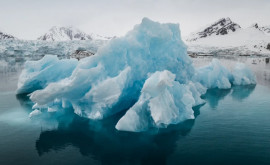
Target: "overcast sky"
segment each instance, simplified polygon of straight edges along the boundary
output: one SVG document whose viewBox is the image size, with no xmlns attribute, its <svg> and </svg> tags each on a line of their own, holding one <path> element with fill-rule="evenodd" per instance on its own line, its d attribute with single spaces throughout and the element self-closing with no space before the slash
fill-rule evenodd
<svg viewBox="0 0 270 165">
<path fill-rule="evenodd" d="M 54 25 L 61 26 L 74 26 L 87 33 L 94 33 L 107 36 L 119 36 L 123 35 L 128 31 L 136 24 L 140 23 L 143 17 L 147 17 L 153 20 L 161 22 L 168 22 L 179 23 L 182 35 L 187 35 L 194 31 L 223 17 L 229 17 L 241 26 L 246 27 L 256 22 L 262 25 L 270 25 L 270 0 L 95 0 L 32 0 L 0 0 L 0 31 L 3 31 L 22 39 L 35 39 L 46 32 Z"/>
</svg>

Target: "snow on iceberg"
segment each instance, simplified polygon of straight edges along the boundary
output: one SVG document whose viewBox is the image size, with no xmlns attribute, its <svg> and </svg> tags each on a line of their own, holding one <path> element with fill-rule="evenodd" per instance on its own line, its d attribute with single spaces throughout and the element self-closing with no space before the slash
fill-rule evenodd
<svg viewBox="0 0 270 165">
<path fill-rule="evenodd" d="M 78 62 L 73 60 L 65 60 L 62 62 L 48 55 L 38 62 L 28 62 L 25 69 L 20 77 L 18 88 L 18 93 L 31 92 L 30 98 L 35 104 L 32 108 L 42 110 L 47 109 L 48 112 L 56 112 L 67 108 L 73 110 L 78 115 L 91 119 L 101 119 L 109 116 L 121 111 L 127 110 L 126 114 L 117 122 L 116 129 L 121 130 L 138 132 L 147 130 L 152 127 L 161 128 L 166 127 L 170 124 L 176 124 L 185 120 L 194 118 L 192 107 L 204 103 L 200 96 L 206 92 L 207 88 L 230 88 L 233 81 L 238 82 L 238 78 L 242 80 L 240 84 L 244 84 L 241 77 L 247 77 L 251 79 L 245 69 L 242 74 L 238 74 L 239 77 L 231 73 L 216 60 L 213 60 L 210 65 L 197 69 L 193 67 L 191 58 L 187 55 L 186 48 L 180 37 L 179 24 L 161 24 L 144 18 L 141 24 L 137 25 L 123 37 L 112 39 L 94 55 L 83 59 Z"/>
</svg>

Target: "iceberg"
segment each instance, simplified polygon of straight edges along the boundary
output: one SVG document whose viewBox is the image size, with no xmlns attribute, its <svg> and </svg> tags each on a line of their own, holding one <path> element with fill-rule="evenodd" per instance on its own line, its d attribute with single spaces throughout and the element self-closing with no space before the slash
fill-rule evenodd
<svg viewBox="0 0 270 165">
<path fill-rule="evenodd" d="M 46 56 L 38 62 L 27 62 L 19 80 L 17 93 L 30 93 L 30 99 L 35 103 L 32 116 L 41 112 L 53 113 L 62 112 L 66 109 L 73 110 L 76 115 L 94 120 L 99 120 L 115 114 L 121 111 L 127 111 L 120 119 L 115 126 L 117 130 L 138 132 L 147 130 L 153 128 L 165 128 L 171 124 L 176 124 L 189 119 L 194 119 L 192 107 L 202 104 L 205 102 L 201 97 L 210 88 L 230 88 L 231 85 L 253 83 L 253 79 L 247 69 L 236 68 L 237 73 L 240 69 L 242 74 L 231 73 L 230 71 L 221 65 L 219 61 L 215 59 L 207 66 L 200 68 L 194 68 L 191 58 L 187 54 L 186 46 L 181 39 L 179 25 L 167 23 L 163 24 L 144 18 L 140 24 L 136 26 L 123 37 L 115 38 L 99 49 L 95 55 L 83 59 L 79 61 L 73 59 L 67 60 L 58 60 L 56 57 Z"/>
<path fill-rule="evenodd" d="M 194 70 L 191 59 L 186 55 L 186 48 L 180 37 L 179 25 L 175 24 L 161 24 L 145 18 L 140 25 L 138 25 L 124 37 L 114 39 L 97 52 L 95 56 L 88 57 L 81 60 L 73 71 L 71 76 L 56 82 L 51 83 L 43 89 L 32 92 L 30 99 L 40 105 L 48 104 L 48 107 L 52 105 L 55 99 L 60 100 L 72 106 L 76 114 L 92 119 L 101 119 L 105 117 L 116 113 L 130 107 L 131 101 L 138 99 L 142 87 L 149 74 L 158 71 L 168 70 L 175 74 L 175 80 L 186 84 L 191 78 L 194 73 Z M 119 106 L 122 108 L 114 108 Z"/>
<path fill-rule="evenodd" d="M 233 79 L 232 82 L 234 85 L 249 85 L 256 84 L 256 78 L 254 74 L 245 64 L 241 63 L 237 63 L 235 67 L 232 72 Z"/>
<path fill-rule="evenodd" d="M 199 82 L 207 88 L 213 88 L 226 89 L 231 88 L 231 84 L 232 76 L 231 72 L 220 63 L 219 60 L 215 59 L 213 59 L 211 63 L 208 65 L 197 69 L 197 71 L 194 79 Z"/>
</svg>

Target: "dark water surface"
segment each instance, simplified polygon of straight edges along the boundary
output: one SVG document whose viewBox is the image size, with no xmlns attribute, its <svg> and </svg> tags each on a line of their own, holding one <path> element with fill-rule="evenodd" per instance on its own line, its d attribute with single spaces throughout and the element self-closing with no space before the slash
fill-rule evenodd
<svg viewBox="0 0 270 165">
<path fill-rule="evenodd" d="M 145 133 L 135 133 L 119 132 L 114 129 L 114 127 L 121 114 L 116 115 L 103 121 L 91 121 L 78 117 L 71 113 L 64 116 L 43 116 L 38 119 L 30 120 L 28 116 L 31 111 L 32 102 L 25 96 L 16 96 L 15 92 L 18 76 L 22 67 L 21 63 L 9 64 L 2 63 L 2 71 L 0 71 L 0 165 L 41 164 L 113 164 L 121 165 L 122 164 L 196 164 L 239 165 L 241 164 L 270 165 L 270 80 L 268 80 L 269 68 L 269 64 L 258 62 L 255 68 L 256 75 L 261 74 L 267 76 L 258 79 L 259 84 L 255 86 L 236 86 L 228 90 L 209 90 L 203 98 L 206 100 L 206 104 L 200 107 L 195 107 L 194 110 L 196 116 L 196 120 L 188 120 L 185 122 L 159 131 L 155 130 Z M 202 59 L 195 59 L 195 65 L 199 67 L 202 63 L 211 61 L 207 58 Z M 230 65 L 227 59 L 222 61 L 227 65 Z"/>
</svg>

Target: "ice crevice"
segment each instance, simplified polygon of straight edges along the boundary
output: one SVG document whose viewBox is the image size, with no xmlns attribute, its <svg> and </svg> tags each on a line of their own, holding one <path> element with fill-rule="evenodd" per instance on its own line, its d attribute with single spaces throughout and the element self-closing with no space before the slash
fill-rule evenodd
<svg viewBox="0 0 270 165">
<path fill-rule="evenodd" d="M 219 61 L 215 59 L 208 65 L 197 69 L 193 66 L 191 58 L 187 54 L 186 47 L 181 38 L 179 25 L 169 23 L 163 24 L 144 18 L 140 24 L 136 26 L 123 37 L 115 38 L 110 41 L 103 47 L 99 49 L 95 55 L 83 59 L 79 61 L 73 59 L 67 60 L 59 60 L 53 56 L 45 56 L 42 60 L 36 61 L 26 62 L 25 68 L 20 76 L 18 85 L 17 94 L 30 93 L 30 99 L 36 104 L 33 108 L 34 112 L 29 116 L 33 117 L 42 113 L 34 110 L 41 108 L 44 110 L 56 112 L 70 107 L 77 115 L 95 120 L 99 120 L 128 109 L 115 126 L 116 130 L 139 132 L 148 130 L 152 128 L 164 128 L 171 124 L 176 124 L 184 121 L 188 119 L 195 119 L 192 107 L 205 103 L 201 96 L 210 88 L 217 88 L 224 89 L 231 88 L 232 85 L 241 85 L 256 84 L 256 79 L 253 73 L 242 63 L 237 64 L 232 72 L 222 65 Z"/>
</svg>

